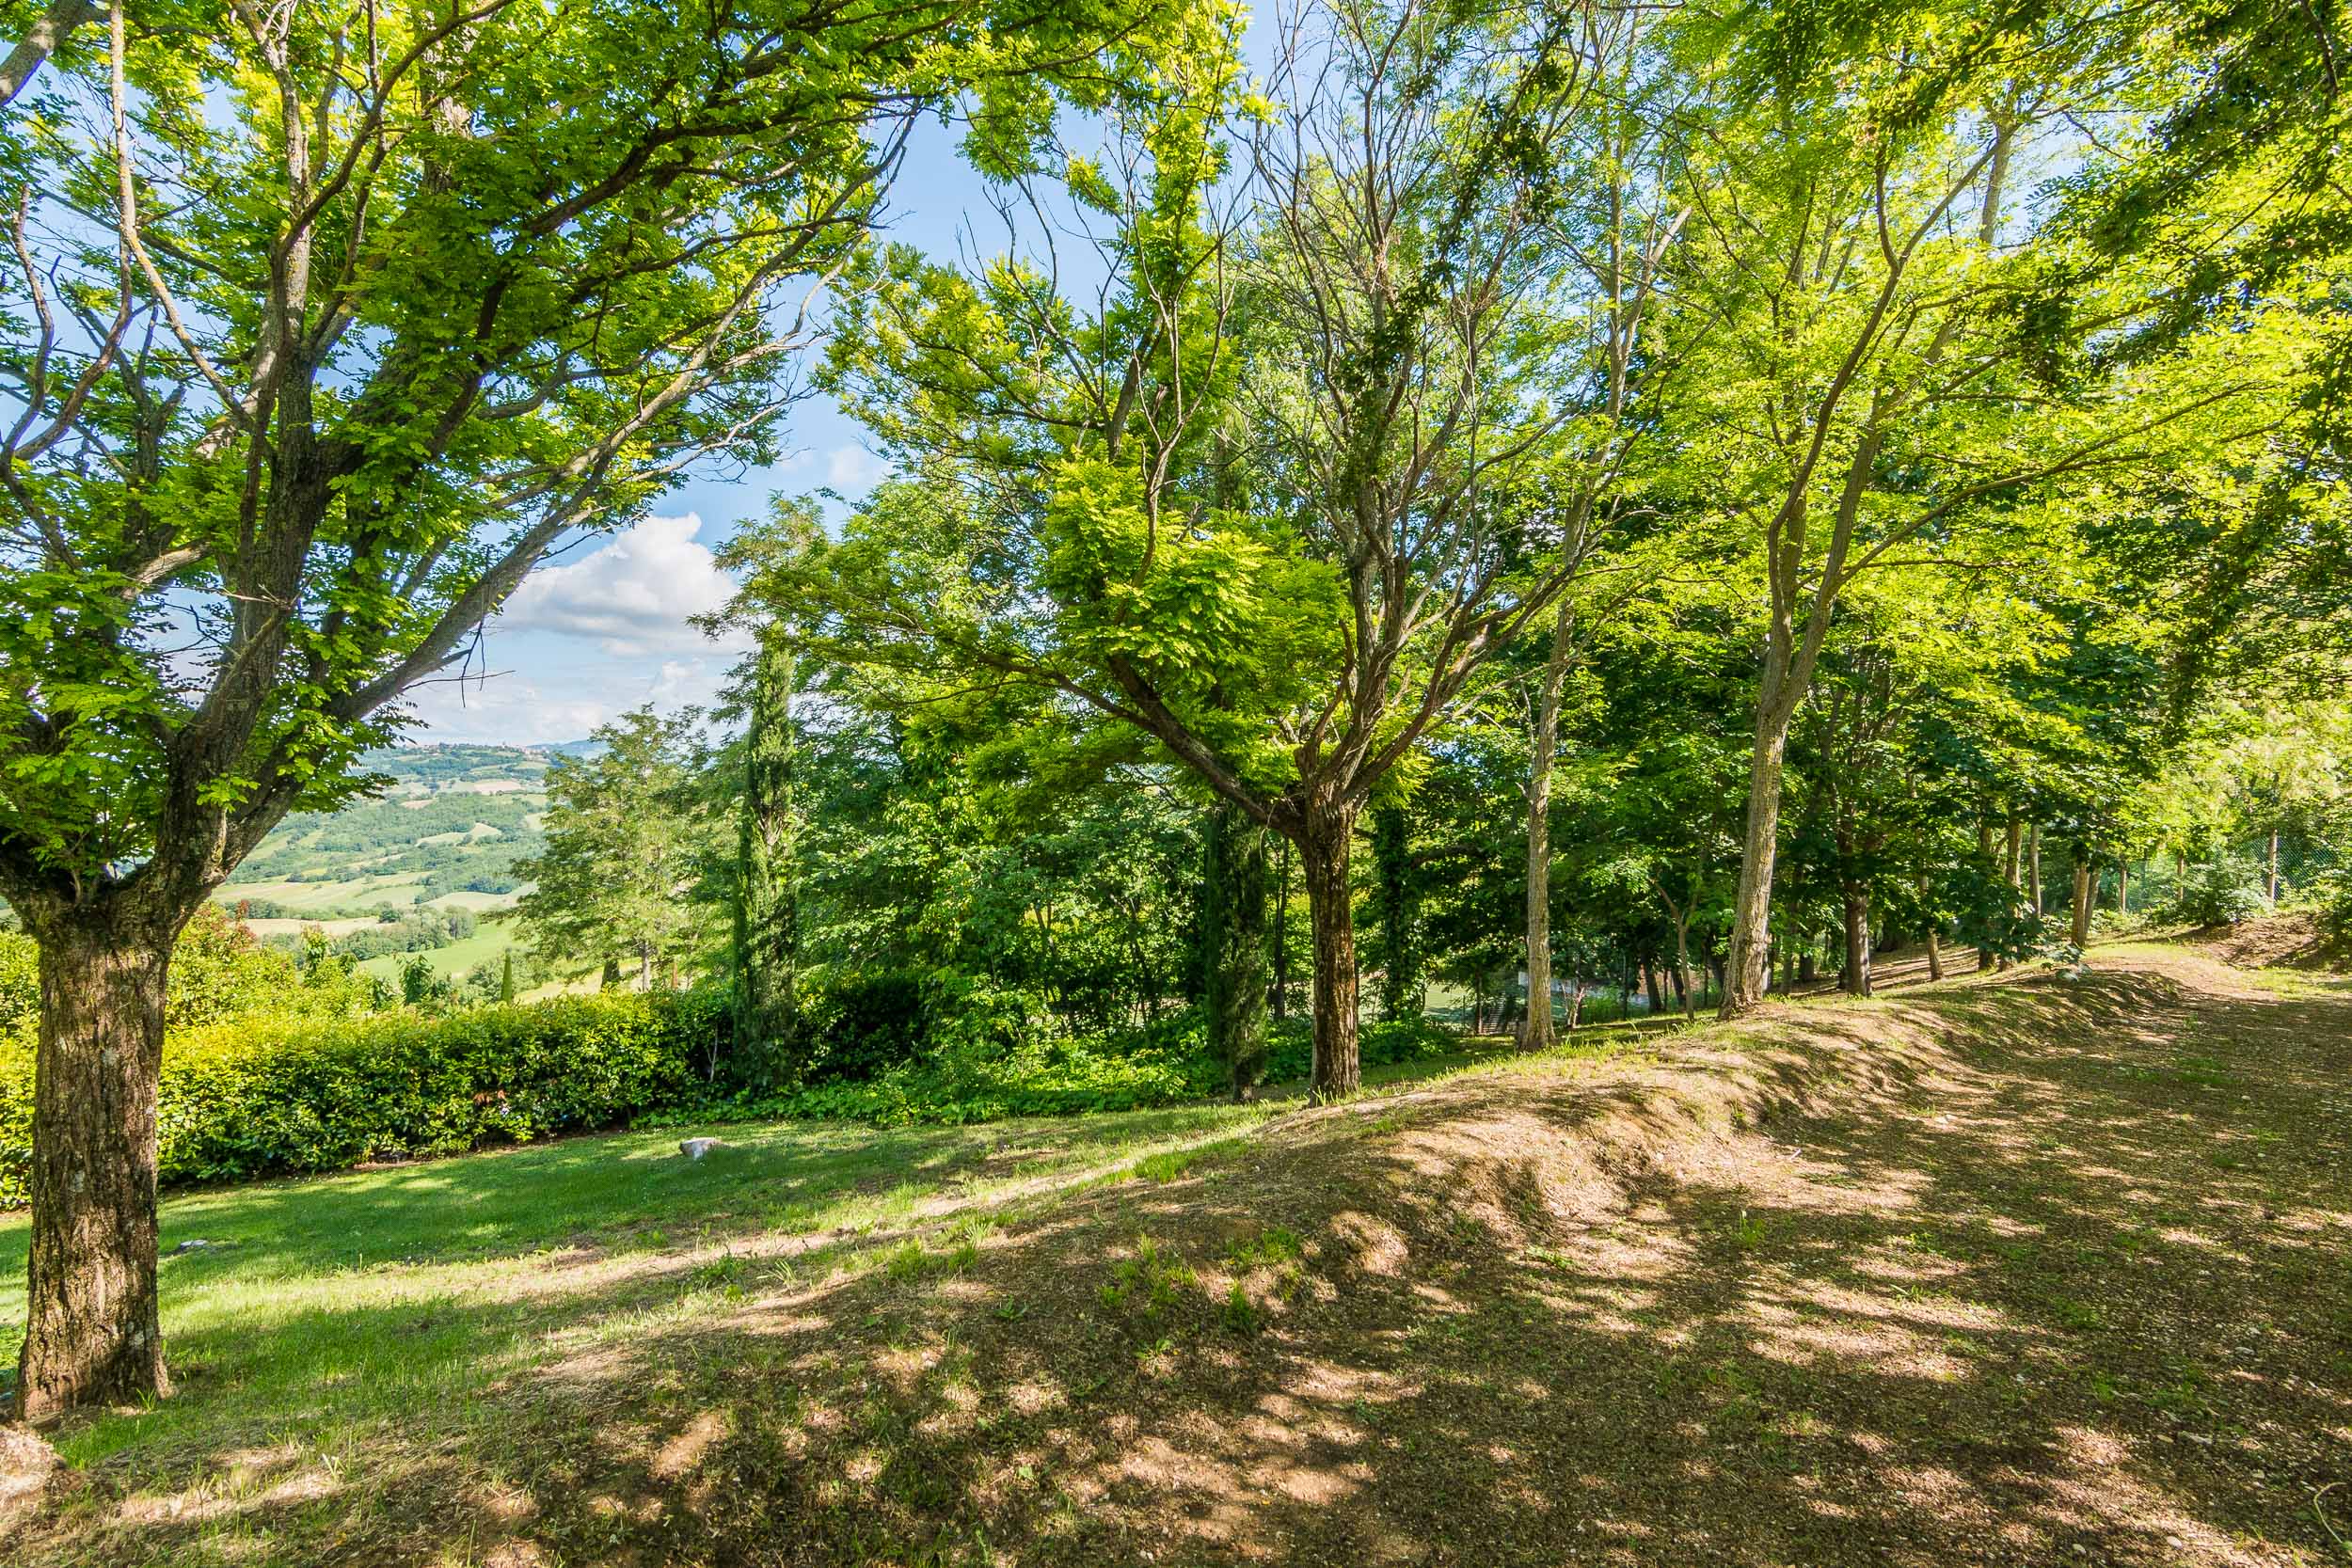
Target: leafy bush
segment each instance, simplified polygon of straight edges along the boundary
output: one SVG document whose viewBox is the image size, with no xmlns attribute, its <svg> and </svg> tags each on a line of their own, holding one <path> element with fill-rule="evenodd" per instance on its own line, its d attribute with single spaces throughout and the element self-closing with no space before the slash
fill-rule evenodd
<svg viewBox="0 0 2352 1568">
<path fill-rule="evenodd" d="M 807 1050 L 803 1075 L 811 1081 L 865 1081 L 918 1058 L 926 1049 L 925 983 L 921 975 L 899 972 L 832 973 L 815 977 L 801 990 L 800 1021 Z"/>
<path fill-rule="evenodd" d="M 1177 1055 L 1149 1048 L 1130 1052 L 1098 1036 L 1032 1040 L 1006 1052 L 950 1052 L 895 1068 L 866 1081 L 834 1080 L 773 1094 L 680 1105 L 644 1118 L 646 1125 L 786 1118 L 845 1118 L 881 1126 L 959 1125 L 1019 1117 L 1049 1117 L 1140 1109 L 1209 1097 L 1222 1085 L 1222 1069 L 1201 1057 Z"/>
<path fill-rule="evenodd" d="M 1461 1040 L 1426 1018 L 1407 1018 L 1362 1024 L 1359 1044 L 1360 1067 L 1368 1069 L 1430 1059 L 1462 1050 Z M 1311 1070 L 1312 1051 L 1311 1029 L 1307 1020 L 1285 1020 L 1271 1029 L 1268 1081 L 1277 1082 L 1307 1078 Z"/>
<path fill-rule="evenodd" d="M 713 1002 L 696 993 L 612 993 L 469 1010 L 435 1020 L 404 1015 L 358 1019 L 258 1021 L 173 1032 L 167 1038 L 160 1086 L 159 1176 L 169 1184 L 341 1169 L 373 1159 L 454 1152 L 489 1143 L 620 1125 L 704 1090 L 696 1065 L 715 1023 Z M 0 1207 L 26 1202 L 33 1093 L 33 1053 L 23 1047 L 0 1047 Z"/>
<path fill-rule="evenodd" d="M 2224 860 L 2189 868 L 2168 911 L 2171 918 L 2200 927 L 2233 926 L 2264 912 L 2267 909 L 2258 871 L 2243 863 Z"/>
<path fill-rule="evenodd" d="M 2352 870 L 2337 869 L 2322 873 L 2311 885 L 2317 900 L 2315 917 L 2323 943 L 2335 953 L 2352 955 Z"/>
</svg>

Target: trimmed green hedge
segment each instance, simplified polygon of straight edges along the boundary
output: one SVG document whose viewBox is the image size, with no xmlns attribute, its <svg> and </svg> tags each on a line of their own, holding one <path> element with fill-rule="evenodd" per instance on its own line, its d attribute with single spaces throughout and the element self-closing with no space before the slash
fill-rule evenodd
<svg viewBox="0 0 2352 1568">
<path fill-rule="evenodd" d="M 342 1169 L 373 1159 L 451 1153 L 491 1143 L 620 1125 L 705 1092 L 704 1068 L 716 1025 L 713 1001 L 694 993 L 610 993 L 470 1009 L 441 1018 L 392 1015 L 340 1020 L 258 1020 L 177 1032 L 167 1037 L 160 1085 L 158 1173 L 165 1185 Z M 32 1053 L 21 1046 L 0 1049 L 0 1208 L 26 1203 L 34 1083 Z"/>
<path fill-rule="evenodd" d="M 1218 1096 L 1227 1088 L 1224 1066 L 1207 1054 L 1197 1010 L 1172 1014 L 1144 1029 L 1091 1037 L 1057 1036 L 1035 999 L 966 986 L 926 992 L 920 1053 L 882 1066 L 884 1053 L 819 1052 L 818 1073 L 858 1066 L 865 1077 L 826 1077 L 778 1092 L 722 1098 L 708 1079 L 713 1049 L 724 1037 L 724 993 L 714 990 L 642 994 L 622 991 L 461 1010 L 439 1018 L 403 1014 L 322 1019 L 252 1019 L 168 1033 L 160 1086 L 159 1176 L 166 1186 L 340 1170 L 372 1160 L 453 1153 L 493 1143 L 609 1127 L 780 1118 L 848 1118 L 879 1125 L 947 1124 L 1138 1109 Z M 20 1039 L 0 1042 L 0 1209 L 28 1201 L 34 1055 Z M 1368 1025 L 1361 1039 L 1366 1067 L 1423 1058 L 1459 1048 L 1453 1037 L 1426 1022 Z M 1270 1054 L 1276 1079 L 1303 1077 L 1310 1053 L 1302 1023 L 1276 1029 Z"/>
</svg>

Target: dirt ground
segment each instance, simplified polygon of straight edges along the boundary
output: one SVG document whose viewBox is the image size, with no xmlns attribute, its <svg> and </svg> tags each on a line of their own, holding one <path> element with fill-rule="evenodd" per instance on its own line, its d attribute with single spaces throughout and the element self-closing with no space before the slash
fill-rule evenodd
<svg viewBox="0 0 2352 1568">
<path fill-rule="evenodd" d="M 2314 915 L 2306 911 L 2250 920 L 2234 927 L 2217 927 L 2191 933 L 2185 939 L 2204 953 L 2234 967 L 2275 966 L 2321 971 L 2330 967 Z"/>
<path fill-rule="evenodd" d="M 216 1455 L 168 1468 L 132 1450 L 51 1487 L 51 1506 L 0 1552 L 13 1562 L 267 1560 L 271 1512 L 328 1511 L 313 1559 L 375 1563 L 1920 1564 L 2317 1564 L 2352 1559 L 2352 993 L 2342 981 L 2253 975 L 2180 947 L 2101 953 L 2088 978 L 2010 974 L 1871 1003 L 1805 1002 L 1613 1061 L 1519 1061 L 1343 1106 L 1290 1114 L 1187 1164 L 888 1239 L 864 1268 L 729 1280 L 720 1311 L 664 1316 L 614 1297 L 639 1329 L 479 1394 L 498 1415 L 495 1451 L 387 1444 L 366 1477 L 273 1472 L 264 1451 L 225 1490 Z"/>
</svg>

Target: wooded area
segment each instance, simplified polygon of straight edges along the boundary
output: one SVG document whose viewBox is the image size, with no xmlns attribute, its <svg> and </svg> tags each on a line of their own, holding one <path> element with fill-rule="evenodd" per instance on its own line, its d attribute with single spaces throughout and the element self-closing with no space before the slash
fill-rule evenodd
<svg viewBox="0 0 2352 1568">
<path fill-rule="evenodd" d="M 551 766 L 530 854 L 499 868 L 543 974 L 692 998 L 596 1024 L 632 1041 L 691 1031 L 707 1106 L 915 1118 L 916 1083 L 1081 1091 L 1102 1106 L 1261 1088 L 1295 1047 L 1317 1102 L 1359 1093 L 1371 1032 L 1400 1060 L 1442 1021 L 1537 1052 L 1598 1016 L 1745 1014 L 1827 974 L 1867 997 L 1882 954 L 1922 958 L 1922 976 L 2058 961 L 2150 915 L 2199 927 L 2300 906 L 2352 936 L 2352 521 L 2344 468 L 2352 335 L 2343 4 L 1661 6 L 1314 2 L 1255 23 L 1236 4 L 528 6 L 11 6 L 0 168 L 13 235 L 0 363 L 0 892 L 38 954 L 10 1025 L 31 1038 L 28 1312 L 14 1402 L 24 1422 L 170 1392 L 157 1304 L 158 1111 L 181 933 L 289 813 L 329 836 L 421 684 L 478 671 L 485 625 L 554 548 L 645 516 L 688 472 L 774 459 L 812 389 L 855 417 L 892 473 L 853 504 L 782 496 L 721 555 L 741 592 L 710 627 L 751 645 L 723 711 L 628 714 Z M 944 120 L 975 178 L 969 255 L 926 255 L 885 226 L 910 146 Z M 512 971 L 464 996 L 368 993 L 322 948 L 292 965 L 301 1017 L 513 1004 Z M 678 1104 L 681 1053 L 603 1098 L 506 1129 L 519 1137 Z M 451 832 L 521 830 L 522 810 L 449 806 Z"/>
</svg>

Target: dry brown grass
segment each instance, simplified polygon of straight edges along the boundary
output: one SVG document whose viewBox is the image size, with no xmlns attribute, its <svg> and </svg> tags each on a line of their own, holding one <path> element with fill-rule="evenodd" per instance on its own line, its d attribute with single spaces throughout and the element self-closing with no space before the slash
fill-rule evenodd
<svg viewBox="0 0 2352 1568">
<path fill-rule="evenodd" d="M 1126 1182 L 1025 1204 L 991 1231 L 947 1216 L 877 1268 L 774 1280 L 718 1311 L 660 1320 L 482 1388 L 497 1439 L 383 1444 L 363 1476 L 319 1474 L 302 1447 L 160 1461 L 133 1448 L 52 1487 L 47 1516 L 2 1546 L 15 1560 L 761 1563 L 2293 1564 L 2342 1560 L 2352 1531 L 2352 997 L 2281 994 L 2198 955 L 2130 952 L 2084 981 L 2018 975 L 1873 1004 L 1805 1003 L 1621 1062 L 1528 1061 L 1277 1120 L 1159 1182 Z M 625 1297 L 630 1266 L 613 1259 L 548 1275 L 585 1325 Z"/>
<path fill-rule="evenodd" d="M 2323 945 L 2315 915 L 2308 911 L 2256 918 L 2233 927 L 2214 927 L 2192 933 L 2185 939 L 2204 954 L 2238 968 L 2286 967 L 2310 970 L 2336 968 Z"/>
</svg>

